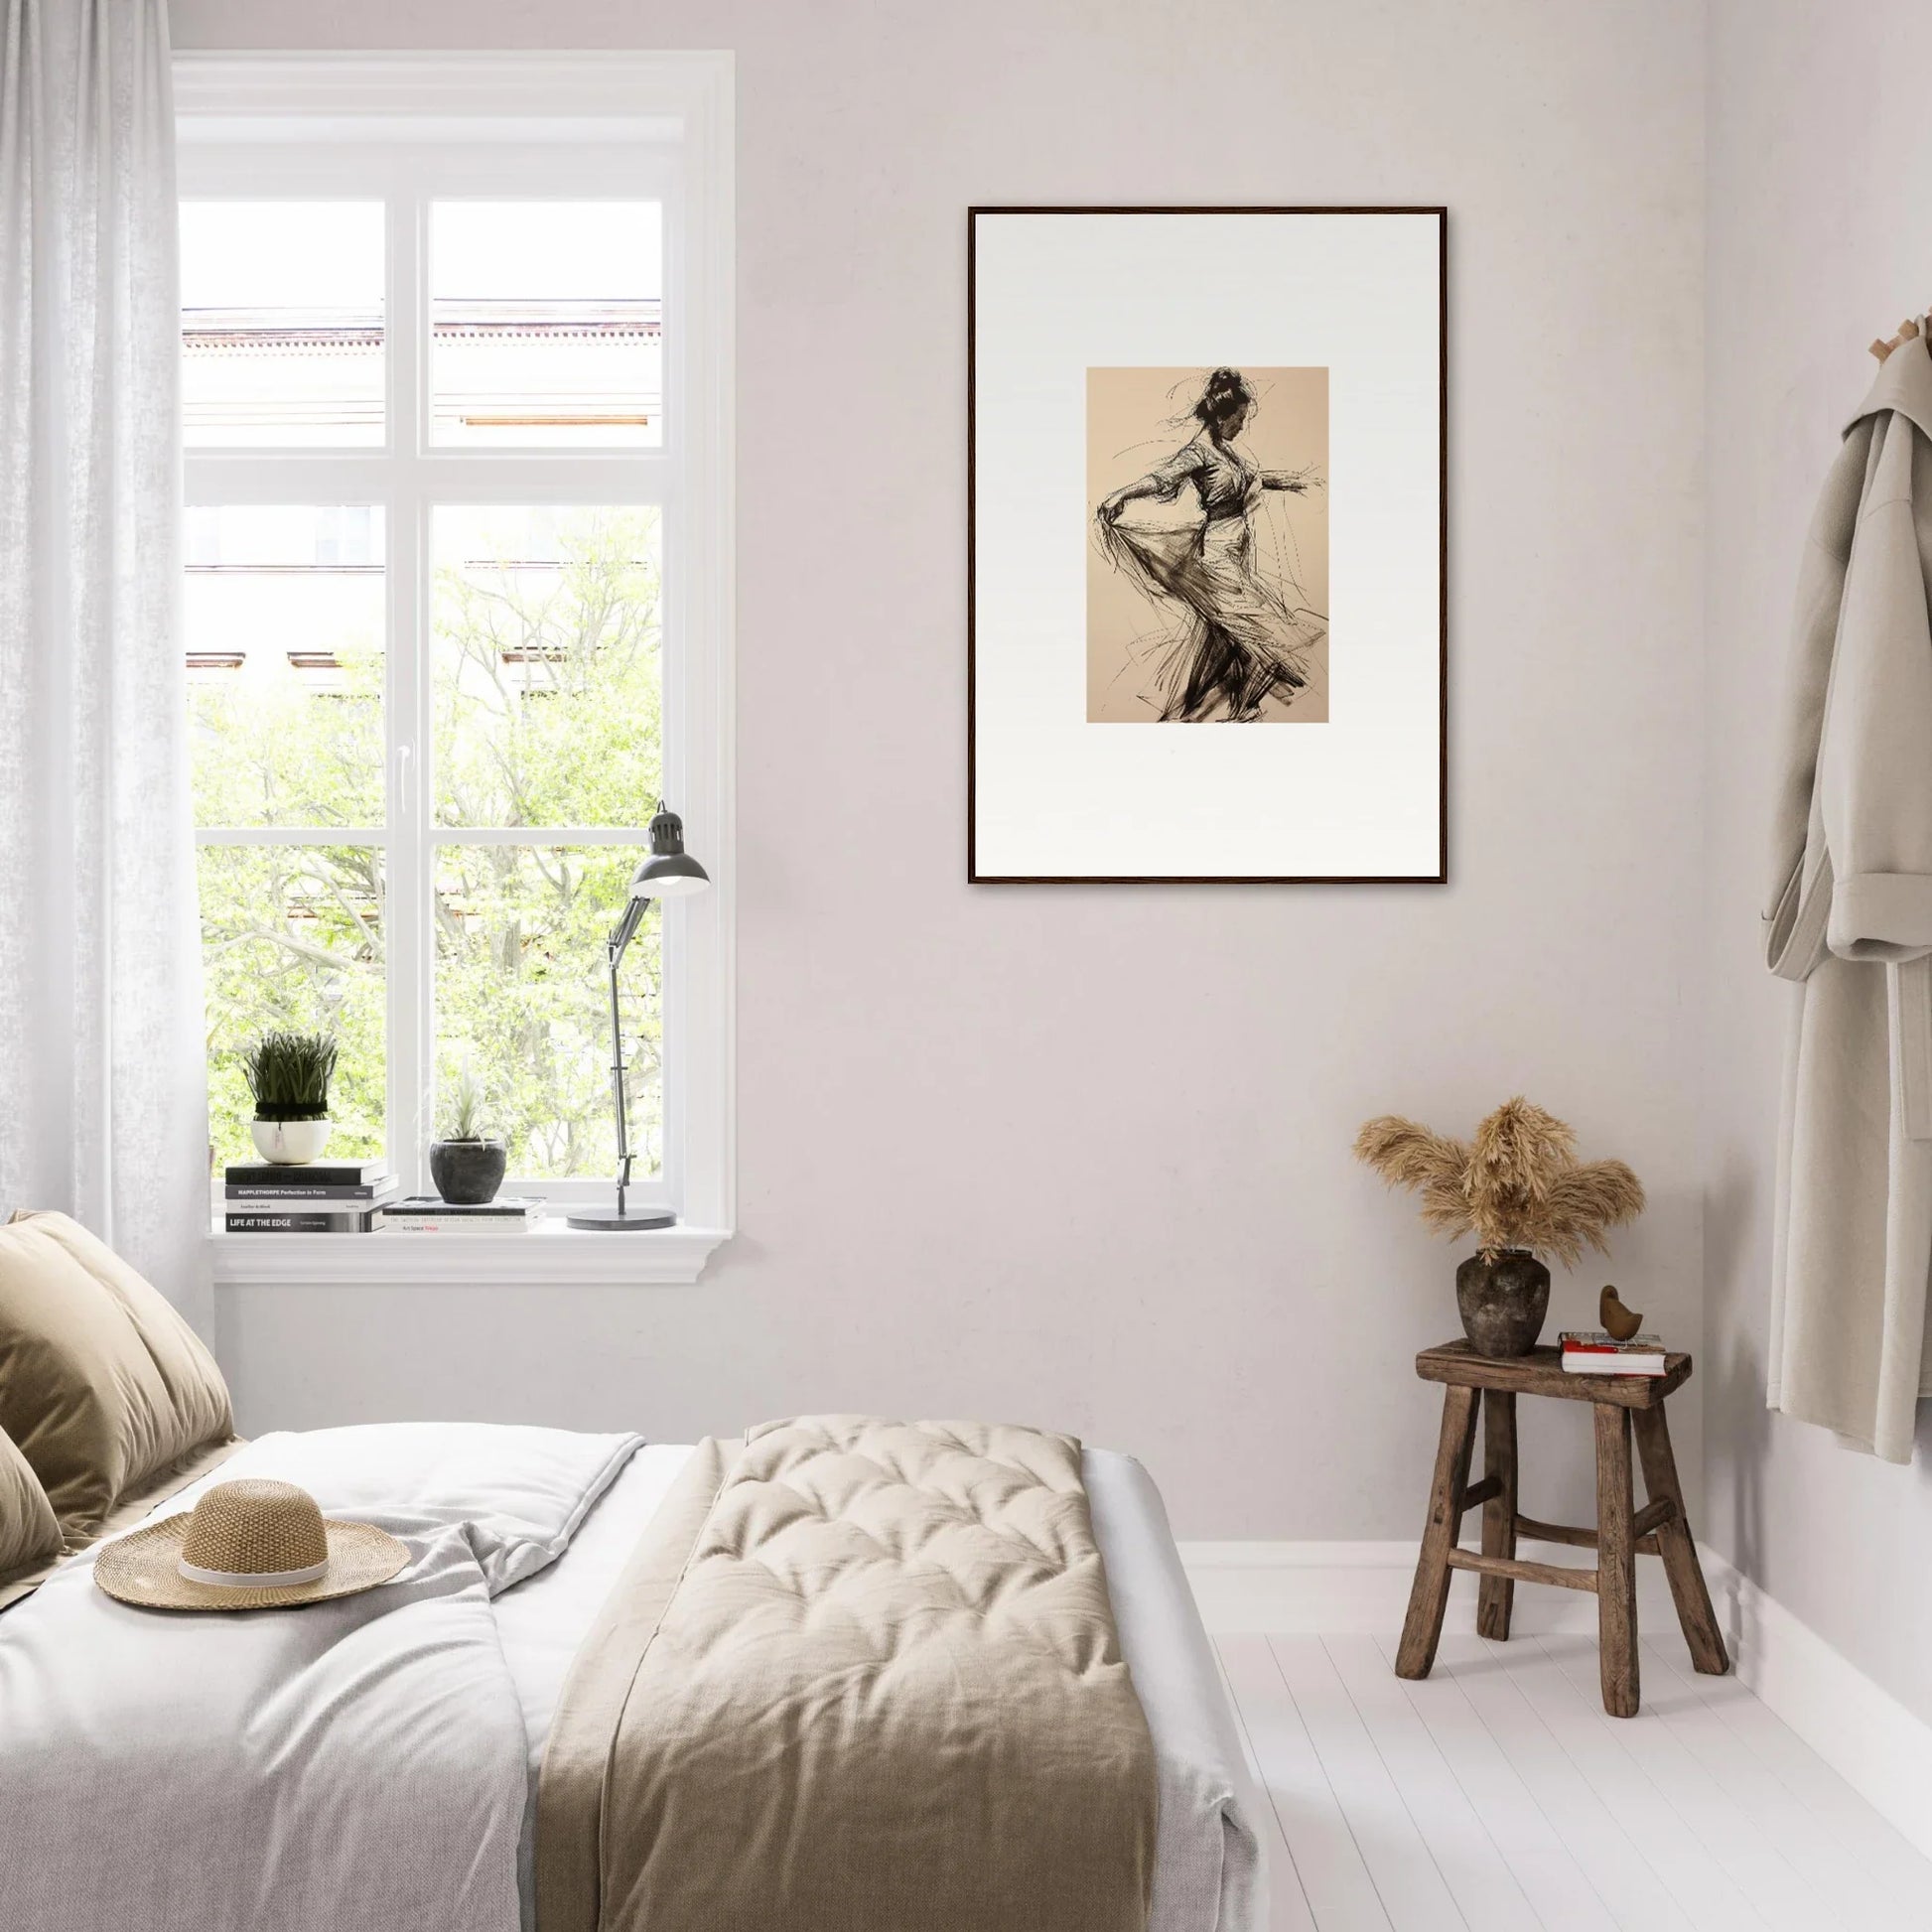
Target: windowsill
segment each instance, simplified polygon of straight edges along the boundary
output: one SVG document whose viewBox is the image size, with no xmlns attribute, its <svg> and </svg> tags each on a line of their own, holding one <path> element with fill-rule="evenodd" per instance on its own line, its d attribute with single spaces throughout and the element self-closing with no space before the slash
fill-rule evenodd
<svg viewBox="0 0 1932 1932">
<path fill-rule="evenodd" d="M 602 1233 L 569 1229 L 562 1211 L 529 1233 L 469 1235 L 363 1234 L 209 1234 L 214 1281 L 235 1286 L 349 1283 L 439 1286 L 588 1284 L 631 1286 L 691 1284 L 700 1280 L 710 1256 L 731 1236 L 731 1230 L 683 1225 L 637 1232 Z"/>
</svg>

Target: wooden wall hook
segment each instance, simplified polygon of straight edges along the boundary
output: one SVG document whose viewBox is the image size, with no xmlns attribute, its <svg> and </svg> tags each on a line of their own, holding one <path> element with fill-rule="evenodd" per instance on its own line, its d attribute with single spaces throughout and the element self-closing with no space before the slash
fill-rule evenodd
<svg viewBox="0 0 1932 1932">
<path fill-rule="evenodd" d="M 1869 345 L 1869 352 L 1882 364 L 1891 352 L 1905 341 L 1918 339 L 1921 334 L 1921 324 L 1917 318 L 1908 318 L 1900 324 L 1896 335 L 1890 340 L 1876 339 Z"/>
</svg>

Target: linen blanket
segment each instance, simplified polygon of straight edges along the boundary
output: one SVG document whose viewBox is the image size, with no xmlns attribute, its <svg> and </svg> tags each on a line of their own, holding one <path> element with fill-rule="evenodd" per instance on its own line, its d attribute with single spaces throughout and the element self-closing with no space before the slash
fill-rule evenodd
<svg viewBox="0 0 1932 1932">
<path fill-rule="evenodd" d="M 825 1417 L 764 1426 L 740 1445 L 703 1444 L 665 1502 L 575 1664 L 551 1732 L 537 1799 L 537 1918 L 550 1932 L 1145 1932 L 1155 1858 L 1158 1783 L 1147 1724 L 1123 1662 L 1073 1440 L 1021 1429 Z"/>
<path fill-rule="evenodd" d="M 513 1932 L 519 1922 L 517 1847 L 527 1788 L 524 1725 L 498 1642 L 488 1598 L 553 1561 L 639 1440 L 525 1428 L 397 1425 L 262 1437 L 157 1514 L 191 1508 L 206 1481 L 255 1474 L 301 1483 L 329 1513 L 373 1521 L 408 1543 L 413 1561 L 393 1584 L 350 1597 L 294 1608 L 225 1613 L 140 1609 L 111 1600 L 92 1584 L 90 1555 L 71 1562 L 0 1618 L 0 1924 L 26 1932 L 99 1932 L 110 1925 L 188 1932 Z"/>
</svg>

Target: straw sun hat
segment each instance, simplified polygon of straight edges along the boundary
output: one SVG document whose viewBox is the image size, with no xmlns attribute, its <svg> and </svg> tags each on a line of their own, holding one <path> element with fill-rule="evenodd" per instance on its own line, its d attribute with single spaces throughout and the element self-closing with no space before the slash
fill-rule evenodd
<svg viewBox="0 0 1932 1932">
<path fill-rule="evenodd" d="M 104 1547 L 96 1559 L 93 1578 L 102 1589 L 123 1602 L 143 1606 L 188 1609 L 250 1609 L 309 1603 L 362 1591 L 392 1580 L 410 1560 L 406 1545 L 373 1525 L 323 1518 L 315 1500 L 302 1488 L 280 1481 L 252 1478 L 226 1481 L 207 1489 L 190 1513 L 177 1514 Z"/>
</svg>

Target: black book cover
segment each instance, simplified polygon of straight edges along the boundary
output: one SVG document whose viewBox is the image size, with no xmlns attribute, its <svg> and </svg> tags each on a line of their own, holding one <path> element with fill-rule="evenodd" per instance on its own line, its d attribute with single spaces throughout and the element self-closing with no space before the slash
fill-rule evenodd
<svg viewBox="0 0 1932 1932">
<path fill-rule="evenodd" d="M 507 1219 L 530 1215 L 543 1204 L 534 1197 L 500 1195 L 486 1203 L 469 1204 L 449 1203 L 436 1196 L 414 1195 L 387 1204 L 389 1215 L 429 1218 L 476 1216 Z"/>
<path fill-rule="evenodd" d="M 224 1190 L 227 1201 L 241 1203 L 298 1204 L 308 1202 L 341 1202 L 346 1204 L 377 1204 L 386 1196 L 393 1193 L 396 1184 L 392 1177 L 385 1176 L 374 1183 L 361 1185 L 303 1185 L 286 1182 L 266 1183 L 229 1183 Z"/>
<path fill-rule="evenodd" d="M 309 1233 L 371 1232 L 373 1223 L 373 1211 L 351 1211 L 336 1213 L 299 1210 L 291 1211 L 229 1211 L 225 1217 L 225 1230 L 230 1233 Z"/>
<path fill-rule="evenodd" d="M 279 1189 L 307 1190 L 314 1187 L 370 1186 L 388 1177 L 385 1161 L 379 1158 L 361 1162 L 340 1163 L 314 1163 L 300 1166 L 265 1163 L 227 1165 L 224 1177 L 227 1185 L 273 1186 Z"/>
</svg>

